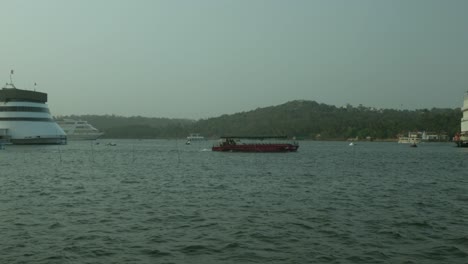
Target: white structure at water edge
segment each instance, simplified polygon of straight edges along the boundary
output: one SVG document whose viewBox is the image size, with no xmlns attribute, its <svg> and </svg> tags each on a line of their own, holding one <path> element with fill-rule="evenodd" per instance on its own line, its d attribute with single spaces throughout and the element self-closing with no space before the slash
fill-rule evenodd
<svg viewBox="0 0 468 264">
<path fill-rule="evenodd" d="M 464 99 L 463 106 L 461 109 L 463 115 L 461 121 L 461 132 L 462 136 L 468 136 L 468 92 L 466 92 L 464 96 Z"/>
<path fill-rule="evenodd" d="M 0 130 L 4 131 L 4 136 L 8 138 L 14 144 L 66 144 L 67 140 L 66 134 L 57 124 L 54 120 L 50 112 L 47 103 L 47 93 L 18 89 L 14 85 L 10 76 L 10 83 L 7 83 L 0 91 Z"/>
<path fill-rule="evenodd" d="M 400 136 L 398 140 L 398 143 L 403 144 L 417 144 L 421 142 L 421 138 L 420 135 L 422 133 L 416 132 L 409 132 L 407 137 L 405 136 Z"/>
<path fill-rule="evenodd" d="M 468 147 L 468 92 L 466 92 L 464 96 L 464 100 L 463 105 L 461 109 L 462 113 L 461 124 L 461 133 L 457 133 L 454 137 L 453 141 L 455 142 L 458 147 Z"/>
</svg>

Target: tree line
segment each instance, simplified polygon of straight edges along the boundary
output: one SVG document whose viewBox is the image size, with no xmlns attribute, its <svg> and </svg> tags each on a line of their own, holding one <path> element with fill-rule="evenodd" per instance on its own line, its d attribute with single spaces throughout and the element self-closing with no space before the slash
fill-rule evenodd
<svg viewBox="0 0 468 264">
<path fill-rule="evenodd" d="M 209 138 L 216 138 L 229 135 L 244 136 L 270 136 L 287 135 L 302 139 L 338 140 L 358 137 L 362 139 L 368 137 L 375 139 L 394 139 L 401 134 L 406 134 L 410 131 L 428 131 L 439 134 L 446 134 L 450 138 L 460 130 L 460 122 L 462 115 L 460 109 L 438 108 L 413 110 L 379 109 L 360 105 L 356 106 L 347 105 L 342 108 L 313 101 L 297 100 L 280 105 L 260 108 L 250 111 L 197 120 L 141 117 L 127 117 L 111 115 L 98 115 L 66 116 L 60 118 L 69 118 L 87 121 L 97 128 L 105 133 L 104 138 L 183 138 L 192 133 L 198 133 Z"/>
</svg>

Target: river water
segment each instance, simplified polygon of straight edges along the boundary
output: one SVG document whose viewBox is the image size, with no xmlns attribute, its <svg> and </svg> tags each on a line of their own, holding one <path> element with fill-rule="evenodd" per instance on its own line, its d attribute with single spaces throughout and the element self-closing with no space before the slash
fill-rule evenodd
<svg viewBox="0 0 468 264">
<path fill-rule="evenodd" d="M 0 263 L 468 263 L 468 149 L 455 148 L 452 144 L 427 143 L 415 148 L 395 143 L 359 143 L 352 147 L 345 142 L 301 142 L 298 153 L 221 153 L 208 151 L 213 142 L 203 142 L 185 145 L 183 141 L 167 140 L 115 140 L 115 146 L 108 146 L 102 139 L 98 145 L 93 142 L 70 142 L 65 146 L 8 146 L 0 152 Z"/>
</svg>

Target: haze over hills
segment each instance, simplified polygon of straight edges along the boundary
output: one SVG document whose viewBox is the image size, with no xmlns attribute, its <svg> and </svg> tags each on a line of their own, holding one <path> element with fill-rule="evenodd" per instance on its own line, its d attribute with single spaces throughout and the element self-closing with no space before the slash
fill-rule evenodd
<svg viewBox="0 0 468 264">
<path fill-rule="evenodd" d="M 379 109 L 362 106 L 352 106 L 338 107 L 313 101 L 295 100 L 280 105 L 260 108 L 249 111 L 222 115 L 218 117 L 197 120 L 141 117 L 126 117 L 111 115 L 95 115 L 67 116 L 74 119 L 86 120 L 105 133 L 105 138 L 182 138 L 191 133 L 198 133 L 210 138 L 216 138 L 223 135 L 237 135 L 241 136 L 254 135 L 286 135 L 306 139 L 331 139 L 362 138 L 371 137 L 375 139 L 395 139 L 398 134 L 405 134 L 409 131 L 428 131 L 451 136 L 460 130 L 460 119 L 462 115 L 459 108 L 452 109 L 442 108 L 411 110 Z"/>
</svg>

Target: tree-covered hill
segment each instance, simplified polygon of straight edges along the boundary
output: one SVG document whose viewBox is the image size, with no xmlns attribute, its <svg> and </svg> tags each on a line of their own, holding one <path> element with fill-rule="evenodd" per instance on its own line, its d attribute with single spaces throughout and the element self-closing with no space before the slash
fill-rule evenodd
<svg viewBox="0 0 468 264">
<path fill-rule="evenodd" d="M 451 136 L 460 130 L 460 123 L 461 113 L 459 108 L 453 109 L 442 109 L 436 108 L 430 109 L 412 110 L 378 109 L 361 106 L 354 107 L 350 105 L 339 107 L 323 104 L 312 101 L 296 100 L 281 105 L 255 109 L 251 111 L 243 112 L 195 121 L 182 119 L 152 118 L 138 117 L 102 116 L 91 115 L 85 116 L 71 116 L 71 118 L 85 120 L 106 133 L 106 137 L 115 138 L 171 138 L 184 137 L 191 133 L 199 133 L 207 137 L 216 138 L 223 135 L 237 135 L 242 136 L 251 135 L 285 135 L 311 139 L 331 139 L 362 138 L 371 137 L 377 139 L 391 139 L 396 138 L 398 134 L 404 134 L 410 131 L 428 131 L 438 133 L 445 133 Z"/>
<path fill-rule="evenodd" d="M 339 139 L 355 137 L 364 138 L 369 136 L 373 138 L 383 139 L 396 138 L 397 134 L 413 131 L 430 131 L 438 133 L 446 133 L 452 135 L 459 130 L 461 114 L 459 109 L 426 109 L 413 111 L 388 109 L 378 109 L 361 106 L 355 107 L 349 105 L 345 107 L 337 107 L 310 101 L 292 101 L 281 105 L 257 109 L 252 111 L 223 116 L 199 121 L 193 124 L 194 129 L 206 135 L 214 136 L 227 134 L 246 135 L 278 135 L 282 134 L 304 138 Z"/>
</svg>

